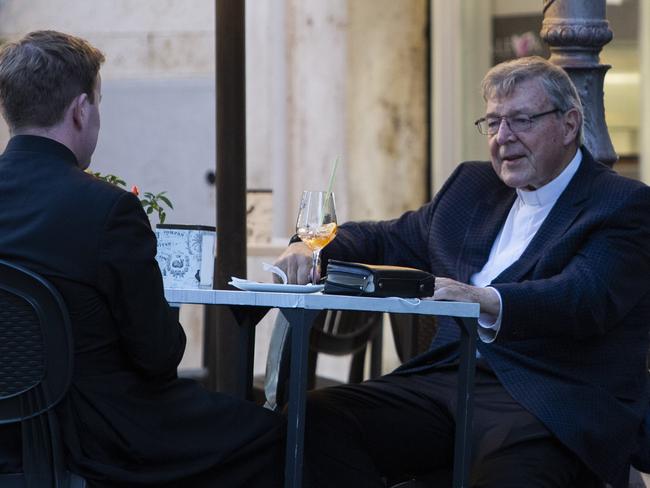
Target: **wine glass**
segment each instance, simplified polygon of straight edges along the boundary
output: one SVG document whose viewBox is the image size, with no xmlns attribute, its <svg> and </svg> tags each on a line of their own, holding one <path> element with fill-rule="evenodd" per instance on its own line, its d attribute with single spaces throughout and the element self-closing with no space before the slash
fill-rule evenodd
<svg viewBox="0 0 650 488">
<path fill-rule="evenodd" d="M 296 224 L 296 231 L 301 240 L 312 250 L 312 283 L 316 285 L 316 273 L 320 252 L 323 248 L 333 240 L 337 231 L 337 222 L 336 218 L 334 194 L 330 192 L 320 191 L 304 191 L 301 198 L 300 207 Z"/>
</svg>

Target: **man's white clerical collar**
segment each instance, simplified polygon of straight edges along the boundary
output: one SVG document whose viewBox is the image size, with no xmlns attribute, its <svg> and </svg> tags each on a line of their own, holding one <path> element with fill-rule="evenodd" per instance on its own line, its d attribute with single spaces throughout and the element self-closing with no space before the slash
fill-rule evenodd
<svg viewBox="0 0 650 488">
<path fill-rule="evenodd" d="M 545 185 L 533 191 L 524 191 L 518 188 L 516 190 L 518 196 L 523 204 L 533 206 L 544 206 L 554 204 L 565 189 L 578 169 L 582 160 L 582 151 L 578 148 L 572 160 L 562 172 L 555 178 Z"/>
</svg>

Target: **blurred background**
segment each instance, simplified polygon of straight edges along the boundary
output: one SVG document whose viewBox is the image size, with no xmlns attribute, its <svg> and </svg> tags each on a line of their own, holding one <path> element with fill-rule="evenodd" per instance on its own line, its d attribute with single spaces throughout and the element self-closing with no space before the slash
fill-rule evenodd
<svg viewBox="0 0 650 488">
<path fill-rule="evenodd" d="M 248 278 L 269 281 L 260 264 L 277 256 L 293 233 L 300 193 L 304 189 L 325 189 L 335 158 L 341 159 L 335 184 L 339 221 L 395 217 L 426 202 L 461 160 L 487 158 L 486 142 L 472 124 L 485 111 L 478 87 L 484 72 L 493 64 L 509 58 L 533 54 L 549 55 L 539 36 L 542 22 L 542 3 L 538 0 L 250 0 L 246 1 L 246 82 L 247 160 L 227 164 L 247 164 Z M 144 191 L 166 191 L 176 207 L 168 214 L 167 223 L 214 225 L 215 219 L 215 64 L 215 0 L 0 0 L 0 38 L 4 43 L 37 29 L 56 29 L 86 38 L 107 55 L 103 71 L 102 129 L 91 169 L 115 174 Z M 637 0 L 607 0 L 607 16 L 615 38 L 601 52 L 601 62 L 612 66 L 604 81 L 606 120 L 619 161 L 613 167 L 626 175 L 650 181 L 650 114 L 648 70 L 650 63 L 650 4 Z M 184 366 L 193 367 L 201 364 L 202 308 L 184 306 L 181 319 L 191 338 Z M 272 315 L 259 326 L 255 371 L 262 372 Z M 342 359 L 319 361 L 320 375 L 344 378 L 347 366 Z M 384 340 L 384 371 L 398 364 L 390 340 Z M 4 122 L 0 127 L 0 143 L 3 147 L 9 136 Z"/>
</svg>

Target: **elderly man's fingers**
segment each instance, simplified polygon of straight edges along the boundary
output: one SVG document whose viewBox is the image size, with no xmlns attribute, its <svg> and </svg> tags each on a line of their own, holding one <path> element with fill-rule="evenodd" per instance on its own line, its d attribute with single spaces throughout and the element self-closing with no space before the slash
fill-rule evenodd
<svg viewBox="0 0 650 488">
<path fill-rule="evenodd" d="M 501 302 L 500 297 L 497 291 L 490 287 L 478 287 L 459 282 L 448 278 L 436 278 L 433 298 L 437 300 L 445 300 L 471 302 L 480 304 L 481 312 L 489 314 L 495 317 L 500 313 L 501 307 Z"/>
<path fill-rule="evenodd" d="M 287 248 L 273 264 L 277 266 L 285 272 L 289 283 L 294 283 L 303 284 L 309 282 L 309 271 L 311 265 L 311 251 L 303 243 L 294 243 Z M 307 266 L 309 269 L 305 270 Z"/>
<path fill-rule="evenodd" d="M 292 256 L 288 275 L 289 283 L 302 284 L 303 282 L 302 274 L 303 274 L 302 268 L 304 267 L 304 259 L 300 256 Z"/>
<path fill-rule="evenodd" d="M 443 300 L 459 300 L 461 301 L 468 300 L 472 292 L 472 287 L 448 278 L 436 277 L 435 284 L 435 289 L 433 297 L 434 299 Z"/>
<path fill-rule="evenodd" d="M 301 262 L 299 267 L 297 273 L 296 283 L 301 284 L 305 284 L 310 282 L 311 270 L 311 266 L 309 263 Z"/>
</svg>

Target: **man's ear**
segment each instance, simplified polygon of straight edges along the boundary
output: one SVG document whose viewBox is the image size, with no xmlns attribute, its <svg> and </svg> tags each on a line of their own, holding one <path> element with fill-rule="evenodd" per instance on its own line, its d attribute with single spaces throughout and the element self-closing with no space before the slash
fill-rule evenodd
<svg viewBox="0 0 650 488">
<path fill-rule="evenodd" d="M 87 93 L 82 93 L 73 99 L 70 105 L 68 110 L 75 128 L 80 129 L 85 126 L 89 108 L 88 106 L 89 102 Z"/>
<path fill-rule="evenodd" d="M 563 144 L 568 145 L 576 141 L 577 135 L 579 131 L 582 124 L 582 118 L 580 112 L 574 108 L 570 108 L 564 115 L 564 125 L 565 131 Z"/>
</svg>

